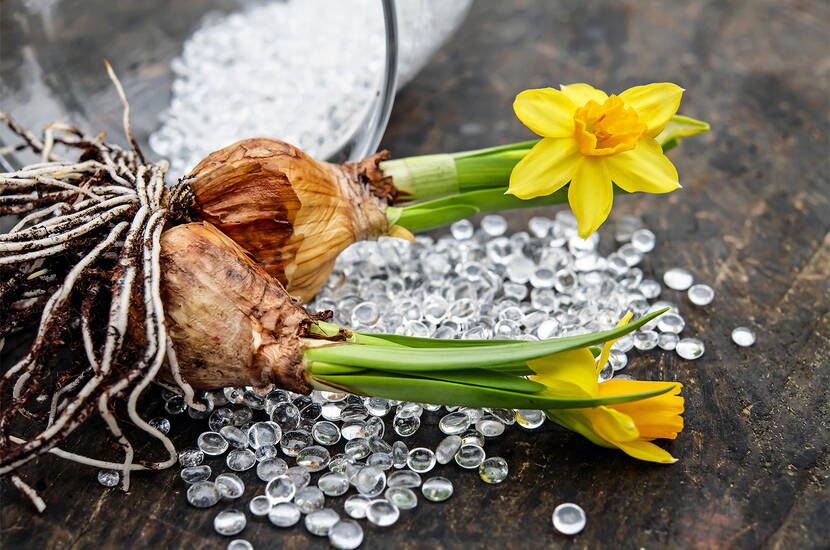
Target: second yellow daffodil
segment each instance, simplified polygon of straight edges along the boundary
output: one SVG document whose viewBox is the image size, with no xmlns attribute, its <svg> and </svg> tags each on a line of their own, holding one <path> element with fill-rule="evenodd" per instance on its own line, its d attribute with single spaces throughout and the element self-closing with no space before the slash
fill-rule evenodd
<svg viewBox="0 0 830 550">
<path fill-rule="evenodd" d="M 684 89 L 672 83 L 657 83 L 631 88 L 618 95 L 610 95 L 587 84 L 562 85 L 559 90 L 551 88 L 526 90 L 515 97 L 514 108 L 517 116 L 527 127 L 544 138 L 517 164 L 511 173 L 508 192 L 522 199 L 528 199 L 553 193 L 570 182 L 567 199 L 578 222 L 578 233 L 585 239 L 598 228 L 610 214 L 613 198 L 613 183 L 628 192 L 666 193 L 680 188 L 677 171 L 655 139 L 676 112 Z"/>
</svg>

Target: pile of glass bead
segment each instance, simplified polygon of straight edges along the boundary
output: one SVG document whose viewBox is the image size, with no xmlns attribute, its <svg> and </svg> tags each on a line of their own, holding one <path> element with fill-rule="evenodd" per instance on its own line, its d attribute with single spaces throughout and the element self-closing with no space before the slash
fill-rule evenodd
<svg viewBox="0 0 830 550">
<path fill-rule="evenodd" d="M 261 490 L 246 504 L 224 509 L 213 518 L 216 532 L 231 537 L 243 531 L 249 516 L 266 518 L 282 529 L 302 523 L 312 535 L 327 536 L 335 548 L 356 548 L 364 539 L 360 519 L 382 527 L 393 525 L 402 514 L 418 505 L 417 489 L 427 501 L 441 502 L 453 495 L 453 484 L 437 470 L 452 462 L 459 468 L 477 470 L 483 482 L 495 484 L 507 479 L 509 464 L 501 457 L 488 457 L 485 442 L 512 428 L 537 429 L 546 419 L 541 411 L 447 407 L 315 391 L 306 397 L 274 388 L 266 393 L 249 388 L 230 388 L 202 395 L 210 410 L 205 414 L 186 407 L 181 397 L 171 392 L 164 393 L 166 412 L 207 419 L 209 430 L 199 436 L 195 447 L 180 451 L 181 478 L 187 485 L 187 499 L 194 507 L 205 508 L 239 499 L 245 493 L 244 472 L 254 471 Z M 664 290 L 658 280 L 647 278 L 639 266 L 655 245 L 655 237 L 637 217 L 624 217 L 616 227 L 617 250 L 605 257 L 598 252 L 599 234 L 583 240 L 576 233 L 576 221 L 570 213 L 560 212 L 555 219 L 531 217 L 528 230 L 506 236 L 507 221 L 496 214 L 484 217 L 478 230 L 467 220 L 452 224 L 451 234 L 437 238 L 419 237 L 415 243 L 393 239 L 355 244 L 341 255 L 329 283 L 309 306 L 309 310 L 333 309 L 337 322 L 356 330 L 445 338 L 490 338 L 539 339 L 609 329 L 629 310 L 638 315 L 667 306 L 673 310 L 615 343 L 608 362 L 599 379 L 632 378 L 623 373 L 631 350 L 674 350 L 681 358 L 696 359 L 704 353 L 701 340 L 678 337 L 686 325 L 675 302 L 655 301 Z M 664 274 L 665 285 L 675 290 L 689 290 L 689 303 L 702 306 L 711 302 L 714 293 L 706 285 L 693 285 L 693 275 L 677 268 Z M 555 529 L 573 535 L 585 525 L 584 513 L 577 505 L 564 503 L 552 516 Z M 406 442 L 423 426 L 437 427 L 444 437 L 434 450 Z M 168 418 L 150 421 L 160 429 L 170 430 Z M 251 548 L 246 540 L 237 538 L 228 547 Z"/>
</svg>

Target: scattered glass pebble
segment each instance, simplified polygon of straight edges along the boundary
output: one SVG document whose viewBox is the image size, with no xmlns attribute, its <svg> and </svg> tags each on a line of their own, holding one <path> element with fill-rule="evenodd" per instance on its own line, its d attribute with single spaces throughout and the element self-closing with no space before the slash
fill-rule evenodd
<svg viewBox="0 0 830 550">
<path fill-rule="evenodd" d="M 306 514 L 323 508 L 325 503 L 325 497 L 323 493 L 318 487 L 308 486 L 296 491 L 294 498 L 294 503 L 300 508 L 301 512 Z"/>
<path fill-rule="evenodd" d="M 168 434 L 171 428 L 171 424 L 168 418 L 162 417 L 157 417 L 147 421 L 151 426 L 163 434 Z"/>
<path fill-rule="evenodd" d="M 552 517 L 552 521 L 555 528 L 561 533 L 567 535 L 574 535 L 582 531 L 586 524 L 586 516 L 584 510 L 578 505 L 571 503 L 565 503 L 557 506 L 554 510 Z"/>
<path fill-rule="evenodd" d="M 324 509 L 316 510 L 306 515 L 304 524 L 307 530 L 311 533 L 318 536 L 327 536 L 330 530 L 340 519 L 339 515 L 333 510 L 325 507 Z"/>
<path fill-rule="evenodd" d="M 210 466 L 206 465 L 201 465 L 197 466 L 184 467 L 180 472 L 180 477 L 185 483 L 190 484 L 209 479 L 212 474 L 212 470 Z"/>
<path fill-rule="evenodd" d="M 663 280 L 665 285 L 673 290 L 684 291 L 690 288 L 694 281 L 694 276 L 688 270 L 681 268 L 673 268 L 666 271 L 663 276 Z"/>
<path fill-rule="evenodd" d="M 256 422 L 248 430 L 247 435 L 250 446 L 256 448 L 269 445 L 276 445 L 280 441 L 282 434 L 282 428 L 275 422 Z"/>
<path fill-rule="evenodd" d="M 265 495 L 271 502 L 275 504 L 292 500 L 296 492 L 296 488 L 292 480 L 287 476 L 283 475 L 275 478 L 268 482 L 265 489 Z"/>
<path fill-rule="evenodd" d="M 535 429 L 539 427 L 544 423 L 545 417 L 544 412 L 539 410 L 516 410 L 516 423 L 525 428 L 530 429 Z"/>
<path fill-rule="evenodd" d="M 311 478 L 310 473 L 304 466 L 295 466 L 288 469 L 285 474 L 292 482 L 297 490 L 309 485 Z"/>
<path fill-rule="evenodd" d="M 279 476 L 285 475 L 288 469 L 287 463 L 282 458 L 273 458 L 259 461 L 256 468 L 257 475 L 261 480 L 267 482 Z"/>
<path fill-rule="evenodd" d="M 266 496 L 262 495 L 258 495 L 252 499 L 249 503 L 249 511 L 255 516 L 264 516 L 268 515 L 271 509 L 272 505 L 270 499 Z"/>
<path fill-rule="evenodd" d="M 302 515 L 298 506 L 291 502 L 281 502 L 273 505 L 268 514 L 269 521 L 276 526 L 285 528 L 290 527 L 298 523 Z"/>
<path fill-rule="evenodd" d="M 703 284 L 696 284 L 689 287 L 687 294 L 689 299 L 694 305 L 701 306 L 705 306 L 711 303 L 714 298 L 714 291 L 710 286 Z"/>
<path fill-rule="evenodd" d="M 366 517 L 366 511 L 371 501 L 369 498 L 362 495 L 357 494 L 349 496 L 344 503 L 344 509 L 349 516 L 356 519 L 362 519 Z"/>
<path fill-rule="evenodd" d="M 451 481 L 444 477 L 437 476 L 426 479 L 421 487 L 422 493 L 427 500 L 434 502 L 441 502 L 446 500 L 452 496 L 454 489 Z"/>
<path fill-rule="evenodd" d="M 490 438 L 499 436 L 503 434 L 505 430 L 505 424 L 501 422 L 493 416 L 485 416 L 476 422 L 475 427 L 477 431 L 486 437 L 490 437 Z"/>
<path fill-rule="evenodd" d="M 371 497 L 376 497 L 382 493 L 386 486 L 386 477 L 384 472 L 381 468 L 374 466 L 366 466 L 359 470 L 353 481 L 356 489 L 362 494 Z"/>
<path fill-rule="evenodd" d="M 249 444 L 247 433 L 235 426 L 228 425 L 219 429 L 219 432 L 228 443 L 235 448 L 246 448 Z"/>
<path fill-rule="evenodd" d="M 119 483 L 120 479 L 120 475 L 118 471 L 112 470 L 99 470 L 97 477 L 98 481 L 102 486 L 109 487 L 114 487 Z"/>
<path fill-rule="evenodd" d="M 254 550 L 253 545 L 248 541 L 244 539 L 235 539 L 228 543 L 227 550 Z"/>
<path fill-rule="evenodd" d="M 307 447 L 300 451 L 296 458 L 297 464 L 304 467 L 313 473 L 321 470 L 327 466 L 330 460 L 330 452 L 324 447 L 316 445 Z"/>
<path fill-rule="evenodd" d="M 670 311 L 663 314 L 657 318 L 658 323 L 657 324 L 658 329 L 663 332 L 668 332 L 678 334 L 682 332 L 685 327 L 685 321 L 681 316 L 671 311 Z"/>
<path fill-rule="evenodd" d="M 191 484 L 187 491 L 187 500 L 192 506 L 200 508 L 207 508 L 213 506 L 219 502 L 221 496 L 214 483 L 210 481 L 200 481 Z"/>
<path fill-rule="evenodd" d="M 398 519 L 400 515 L 398 508 L 388 501 L 384 499 L 372 500 L 366 510 L 366 518 L 372 523 L 381 527 L 389 526 L 395 523 Z"/>
<path fill-rule="evenodd" d="M 323 420 L 315 423 L 312 429 L 312 436 L 316 442 L 320 443 L 321 445 L 330 446 L 334 445 L 340 441 L 341 435 L 339 427 L 331 421 L 327 421 Z"/>
<path fill-rule="evenodd" d="M 479 473 L 482 480 L 491 484 L 496 484 L 500 483 L 506 479 L 508 472 L 508 464 L 502 457 L 491 457 L 484 460 L 479 467 Z"/>
<path fill-rule="evenodd" d="M 330 472 L 321 476 L 318 481 L 318 488 L 327 496 L 340 496 L 346 493 L 350 486 L 349 479 L 343 474 L 334 472 Z"/>
<path fill-rule="evenodd" d="M 244 492 L 245 488 L 244 482 L 236 474 L 224 473 L 217 476 L 214 482 L 222 498 L 228 500 L 232 500 L 241 497 Z"/>
<path fill-rule="evenodd" d="M 204 459 L 204 453 L 200 450 L 196 448 L 188 448 L 178 452 L 178 460 L 181 466 L 187 467 L 200 465 Z"/>
<path fill-rule="evenodd" d="M 462 438 L 458 435 L 448 435 L 438 445 L 435 452 L 435 458 L 439 464 L 446 464 L 452 461 L 456 453 L 462 444 Z"/>
<path fill-rule="evenodd" d="M 463 468 L 468 469 L 478 468 L 481 465 L 485 458 L 485 452 L 481 446 L 468 444 L 461 446 L 455 455 L 455 462 Z"/>
<path fill-rule="evenodd" d="M 363 530 L 358 522 L 351 520 L 340 520 L 330 527 L 328 534 L 329 542 L 334 548 L 341 550 L 352 550 L 358 548 L 363 541 L 364 535 Z"/>
<path fill-rule="evenodd" d="M 675 350 L 678 355 L 683 359 L 692 360 L 699 358 L 704 354 L 705 347 L 702 341 L 696 338 L 682 338 L 677 344 Z"/>
<path fill-rule="evenodd" d="M 465 413 L 459 412 L 453 412 L 442 417 L 439 423 L 439 429 L 444 433 L 448 435 L 453 435 L 463 433 L 470 425 L 469 417 Z"/>
<path fill-rule="evenodd" d="M 435 453 L 429 449 L 421 447 L 410 450 L 407 462 L 408 467 L 413 471 L 417 473 L 424 473 L 432 470 L 436 463 Z"/>
<path fill-rule="evenodd" d="M 256 464 L 256 457 L 254 453 L 248 449 L 234 449 L 227 454 L 226 463 L 231 470 L 238 471 L 244 471 L 249 469 Z"/>
<path fill-rule="evenodd" d="M 204 454 L 214 456 L 223 454 L 228 448 L 229 444 L 221 434 L 216 432 L 204 432 L 198 437 L 197 442 L 198 447 Z"/>
<path fill-rule="evenodd" d="M 668 351 L 675 350 L 680 339 L 678 335 L 672 332 L 665 332 L 660 334 L 658 340 L 658 346 L 662 349 Z"/>
<path fill-rule="evenodd" d="M 247 519 L 244 513 L 238 510 L 232 509 L 219 512 L 214 519 L 214 528 L 217 533 L 226 536 L 232 536 L 240 533 L 245 527 L 247 523 Z"/>
<path fill-rule="evenodd" d="M 755 335 L 753 331 L 746 327 L 738 327 L 732 330 L 731 337 L 733 342 L 739 346 L 744 347 L 749 347 L 755 344 Z"/>
<path fill-rule="evenodd" d="M 387 488 L 384 494 L 384 498 L 400 510 L 407 510 L 415 508 L 417 505 L 417 497 L 413 491 L 410 488 L 400 487 Z"/>
</svg>

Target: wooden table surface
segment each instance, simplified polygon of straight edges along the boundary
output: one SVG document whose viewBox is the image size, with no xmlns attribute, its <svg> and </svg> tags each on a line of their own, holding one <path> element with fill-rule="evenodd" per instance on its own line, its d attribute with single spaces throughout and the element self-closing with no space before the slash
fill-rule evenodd
<svg viewBox="0 0 830 550">
<path fill-rule="evenodd" d="M 399 155 L 458 150 L 514 141 L 530 137 L 512 115 L 511 100 L 520 89 L 585 81 L 615 92 L 648 81 L 673 81 L 687 88 L 681 112 L 712 122 L 712 134 L 687 141 L 671 154 L 685 188 L 671 195 L 617 200 L 611 221 L 627 213 L 640 213 L 659 239 L 643 270 L 655 277 L 674 265 L 687 268 L 717 292 L 712 305 L 698 309 L 672 290 L 664 295 L 681 303 L 689 334 L 703 338 L 707 353 L 698 361 L 683 361 L 670 352 L 631 353 L 629 372 L 639 378 L 677 380 L 685 384 L 686 429 L 668 448 L 681 460 L 671 467 L 641 463 L 549 425 L 535 433 L 516 430 L 488 445 L 488 454 L 506 457 L 512 471 L 507 481 L 495 487 L 482 483 L 474 473 L 442 469 L 455 483 L 456 495 L 446 504 L 423 503 L 388 530 L 367 526 L 363 548 L 700 548 L 825 548 L 830 544 L 828 478 L 828 404 L 830 336 L 828 274 L 830 270 L 828 136 L 830 61 L 830 8 L 826 2 L 786 0 L 599 1 L 477 1 L 459 32 L 400 95 L 383 145 Z M 198 511 L 187 504 L 177 470 L 135 476 L 130 494 L 97 485 L 94 470 L 48 457 L 23 471 L 50 503 L 40 516 L 3 480 L 1 548 L 223 548 L 227 541 L 213 532 L 211 519 L 220 508 Z M 279 531 L 266 521 L 251 519 L 242 535 L 260 548 L 325 548 L 326 540 L 309 536 L 302 527 Z M 587 528 L 571 539 L 554 533 L 550 519 L 553 508 L 565 500 L 579 503 L 589 516 Z M 203 425 L 174 417 L 174 442 L 191 446 Z M 730 330 L 744 324 L 757 333 L 756 346 L 742 349 L 730 342 Z M 16 106 L 30 118 L 52 110 L 35 97 Z M 5 37 L 3 67 L 27 57 Z M 82 11 L 58 12 L 54 26 L 66 19 L 83 26 Z M 129 68 L 123 79 L 140 87 L 133 102 L 140 102 L 142 76 Z M 426 429 L 418 440 L 435 446 L 437 429 Z M 77 438 L 93 455 L 98 448 L 86 432 Z M 522 227 L 528 212 L 510 214 L 514 230 Z M 252 471 L 245 473 L 249 497 L 258 490 Z M 120 49 L 119 36 L 104 36 Z M 66 45 L 84 48 L 84 39 Z"/>
</svg>

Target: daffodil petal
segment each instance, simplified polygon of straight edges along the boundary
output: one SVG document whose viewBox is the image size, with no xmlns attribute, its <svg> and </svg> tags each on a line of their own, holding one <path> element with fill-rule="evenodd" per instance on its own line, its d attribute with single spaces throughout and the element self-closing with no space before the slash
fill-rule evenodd
<svg viewBox="0 0 830 550">
<path fill-rule="evenodd" d="M 615 446 L 601 438 L 594 431 L 588 418 L 584 412 L 589 409 L 559 409 L 546 411 L 546 416 L 552 421 L 562 426 L 583 436 L 596 445 L 609 448 L 615 448 Z"/>
<path fill-rule="evenodd" d="M 650 442 L 641 440 L 626 442 L 619 442 L 616 446 L 630 456 L 641 460 L 666 464 L 672 464 L 678 461 L 670 453 Z"/>
<path fill-rule="evenodd" d="M 605 342 L 603 345 L 600 356 L 597 362 L 597 370 L 601 370 L 609 359 L 611 348 L 617 339 L 613 339 Z M 619 328 L 628 324 L 633 317 L 633 312 L 627 312 L 616 325 L 615 328 Z"/>
<path fill-rule="evenodd" d="M 578 107 L 582 107 L 589 101 L 593 100 L 602 105 L 608 98 L 606 93 L 587 84 L 583 83 L 577 83 L 568 85 L 560 85 L 560 90 Z"/>
<path fill-rule="evenodd" d="M 635 149 L 605 158 L 610 176 L 616 185 L 628 192 L 667 193 L 680 188 L 677 171 L 669 159 L 664 155 L 660 146 L 653 138 L 644 137 L 638 143 Z"/>
<path fill-rule="evenodd" d="M 647 127 L 646 134 L 651 137 L 658 135 L 671 118 L 678 110 L 684 89 L 672 83 L 654 83 L 647 85 L 632 87 L 618 95 L 627 105 L 634 108 L 640 119 Z"/>
<path fill-rule="evenodd" d="M 568 192 L 568 199 L 572 210 L 578 222 L 578 234 L 584 239 L 591 235 L 607 218 L 611 210 L 613 199 L 613 187 L 611 183 L 611 178 L 605 164 L 607 158 L 585 158 L 574 174 Z"/>
<path fill-rule="evenodd" d="M 533 379 L 548 386 L 548 393 L 555 394 L 560 394 L 564 397 L 569 395 L 589 397 L 596 396 L 598 389 L 597 376 L 595 370 L 595 360 L 592 353 L 586 348 L 580 348 L 527 361 L 529 368 L 538 373 Z"/>
<path fill-rule="evenodd" d="M 680 115 L 673 115 L 660 133 L 655 138 L 662 146 L 673 140 L 678 140 L 682 138 L 699 134 L 710 130 L 710 126 L 707 122 Z"/>
<path fill-rule="evenodd" d="M 517 95 L 513 105 L 515 113 L 521 122 L 536 134 L 546 137 L 568 137 L 572 135 L 574 130 L 574 122 L 573 115 L 576 107 L 569 97 L 560 91 L 552 88 L 525 90 Z"/>
<path fill-rule="evenodd" d="M 583 157 L 578 152 L 574 138 L 544 138 L 531 149 L 529 153 L 512 169 L 507 193 L 512 194 L 521 199 L 528 199 L 553 193 L 568 183 L 571 179 L 576 168 Z"/>
<path fill-rule="evenodd" d="M 622 442 L 628 442 L 635 441 L 640 438 L 640 433 L 635 422 L 631 417 L 612 408 L 603 406 L 585 409 L 584 413 L 589 420 L 592 427 L 598 436 L 612 444 L 617 445 Z"/>
</svg>

